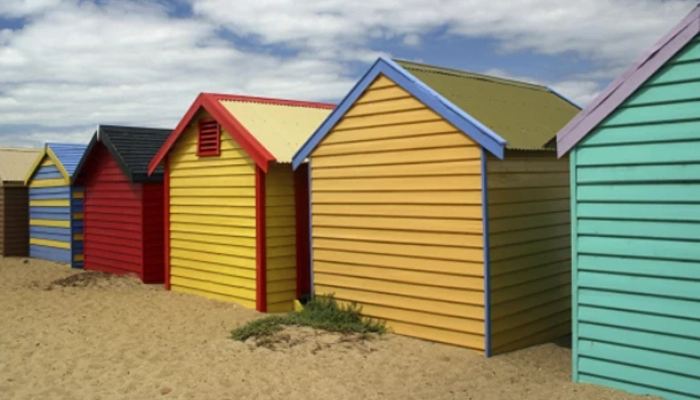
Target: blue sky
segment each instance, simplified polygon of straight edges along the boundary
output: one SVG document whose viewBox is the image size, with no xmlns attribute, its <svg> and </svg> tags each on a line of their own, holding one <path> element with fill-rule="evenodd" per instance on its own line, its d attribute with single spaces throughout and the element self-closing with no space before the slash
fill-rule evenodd
<svg viewBox="0 0 700 400">
<path fill-rule="evenodd" d="M 511 2 L 484 0 L 378 0 L 349 2 L 345 0 L 258 0 L 254 2 L 227 0 L 5 0 L 0 3 L 0 145 L 36 146 L 45 141 L 87 141 L 97 124 L 121 124 L 173 128 L 199 92 L 203 91 L 338 102 L 378 56 L 382 55 L 549 85 L 585 106 L 603 87 L 694 7 L 697 0 L 589 0 L 583 3 L 558 0 L 522 0 Z"/>
</svg>

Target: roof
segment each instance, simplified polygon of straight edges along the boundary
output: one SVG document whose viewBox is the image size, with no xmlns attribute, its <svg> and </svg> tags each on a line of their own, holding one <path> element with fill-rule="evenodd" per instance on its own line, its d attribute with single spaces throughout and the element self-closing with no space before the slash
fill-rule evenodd
<svg viewBox="0 0 700 400">
<path fill-rule="evenodd" d="M 684 19 L 660 39 L 615 80 L 596 98 L 590 103 L 573 119 L 557 133 L 557 150 L 560 157 L 564 155 L 591 132 L 606 118 L 621 105 L 638 89 L 692 40 L 700 33 L 700 5 L 697 5 Z"/>
<path fill-rule="evenodd" d="M 159 166 L 150 177 L 148 173 L 148 165 L 158 151 L 172 133 L 172 129 L 162 129 L 154 128 L 108 125 L 99 125 L 89 144 L 88 148 L 80 162 L 77 173 L 74 178 L 76 179 L 89 156 L 96 143 L 100 142 L 105 146 L 124 173 L 132 183 L 159 182 L 163 181 L 163 167 Z"/>
<path fill-rule="evenodd" d="M 88 146 L 83 144 L 61 143 L 46 143 L 43 152 L 37 158 L 25 177 L 25 185 L 29 182 L 35 171 L 40 165 L 44 157 L 47 156 L 54 160 L 57 168 L 67 182 L 72 182 L 76 172 L 79 163 Z"/>
<path fill-rule="evenodd" d="M 0 149 L 0 181 L 11 183 L 22 183 L 37 158 L 42 154 L 42 150 L 38 148 L 15 148 L 5 147 Z"/>
<path fill-rule="evenodd" d="M 466 112 L 506 140 L 506 148 L 522 150 L 540 150 L 556 136 L 557 131 L 573 118 L 581 109 L 547 87 L 518 81 L 399 60 L 395 62 L 456 106 Z"/>
<path fill-rule="evenodd" d="M 578 106 L 547 87 L 482 75 L 380 57 L 357 83 L 325 121 L 298 151 L 293 158 L 293 167 L 297 168 L 340 120 L 349 109 L 379 75 L 384 75 L 415 97 L 496 157 L 503 159 L 506 148 L 543 150 L 554 138 L 557 130 L 579 111 Z"/>
<path fill-rule="evenodd" d="M 148 167 L 148 174 L 154 173 L 167 154 L 185 130 L 198 111 L 203 108 L 212 115 L 263 171 L 267 172 L 269 162 L 291 162 L 294 153 L 300 144 L 310 137 L 314 130 L 327 116 L 335 106 L 334 104 L 223 94 L 201 93 L 197 98 L 170 136 L 151 161 Z"/>
</svg>

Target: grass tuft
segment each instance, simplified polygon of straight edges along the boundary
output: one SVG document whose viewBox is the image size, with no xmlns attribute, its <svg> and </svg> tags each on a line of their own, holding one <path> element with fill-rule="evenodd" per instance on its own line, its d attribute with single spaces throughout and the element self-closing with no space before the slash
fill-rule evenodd
<svg viewBox="0 0 700 400">
<path fill-rule="evenodd" d="M 368 335 L 373 333 L 380 334 L 386 333 L 386 328 L 383 322 L 360 316 L 361 307 L 356 304 L 344 306 L 340 304 L 331 296 L 316 296 L 306 303 L 303 310 L 297 313 L 293 312 L 283 316 L 275 315 L 252 321 L 247 324 L 232 331 L 230 336 L 235 340 L 244 341 L 251 337 L 259 338 L 269 336 L 282 330 L 284 326 L 305 326 L 328 331 L 348 334 L 353 333 L 363 335 Z"/>
</svg>

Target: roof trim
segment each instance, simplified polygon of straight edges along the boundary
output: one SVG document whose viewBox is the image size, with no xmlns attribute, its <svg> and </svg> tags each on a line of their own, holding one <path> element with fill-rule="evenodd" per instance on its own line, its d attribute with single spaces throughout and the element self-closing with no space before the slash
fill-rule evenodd
<svg viewBox="0 0 700 400">
<path fill-rule="evenodd" d="M 505 140 L 487 127 L 429 87 L 406 70 L 388 58 L 380 57 L 375 62 L 314 133 L 295 154 L 292 161 L 293 168 L 297 169 L 353 105 L 356 101 L 381 73 L 394 82 L 459 129 L 466 135 L 500 159 L 504 157 Z"/>
<path fill-rule="evenodd" d="M 29 170 L 26 176 L 24 181 L 24 185 L 27 186 L 32 177 L 46 156 L 50 157 L 63 177 L 67 184 L 71 184 L 71 178 L 64 166 L 62 164 L 60 160 L 51 149 L 49 143 L 46 143 L 41 153 L 37 158 L 32 166 Z"/>
<path fill-rule="evenodd" d="M 229 134 L 247 153 L 262 170 L 267 173 L 269 163 L 277 160 L 240 122 L 220 104 L 221 100 L 264 103 L 278 105 L 330 109 L 335 108 L 333 104 L 258 97 L 238 95 L 232 95 L 208 93 L 200 93 L 170 136 L 149 164 L 148 169 L 148 175 L 151 175 L 176 143 L 177 139 L 183 134 L 190 122 L 202 107 L 213 116 L 224 128 Z"/>
<path fill-rule="evenodd" d="M 606 118 L 611 114 L 652 76 L 670 60 L 700 32 L 700 5 L 698 5 L 678 24 L 660 39 L 614 81 L 596 98 L 575 117 L 557 133 L 557 147 L 558 157 L 562 157 L 601 123 Z"/>
<path fill-rule="evenodd" d="M 548 90 L 556 95 L 569 103 L 580 110 L 582 109 L 582 107 L 571 99 L 560 92 L 556 90 L 552 87 L 548 85 L 546 86 L 545 86 Z M 553 140 L 556 136 L 552 138 Z"/>
</svg>

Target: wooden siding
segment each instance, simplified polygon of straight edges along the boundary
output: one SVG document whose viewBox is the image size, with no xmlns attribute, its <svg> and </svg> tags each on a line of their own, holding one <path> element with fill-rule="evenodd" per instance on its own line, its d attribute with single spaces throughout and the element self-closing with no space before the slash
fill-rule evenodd
<svg viewBox="0 0 700 400">
<path fill-rule="evenodd" d="M 573 244 L 574 324 L 573 347 L 575 380 L 610 386 L 641 394 L 657 395 L 669 399 L 700 399 L 700 152 L 700 101 L 696 89 L 700 84 L 700 40 L 696 38 L 687 48 L 649 80 L 629 99 L 576 147 L 570 158 L 574 174 Z"/>
<path fill-rule="evenodd" d="M 142 215 L 143 245 L 143 259 L 144 271 L 143 278 L 144 282 L 161 283 L 165 281 L 164 258 L 164 233 L 163 229 L 164 223 L 164 184 L 161 182 L 141 183 L 142 193 Z"/>
<path fill-rule="evenodd" d="M 266 179 L 266 200 L 267 270 L 267 312 L 278 312 L 291 311 L 293 307 L 293 302 L 296 298 L 296 229 L 295 206 L 295 184 L 294 175 L 291 164 L 275 164 L 270 164 Z"/>
<path fill-rule="evenodd" d="M 146 283 L 163 283 L 163 235 L 162 184 L 132 184 L 107 149 L 101 144 L 97 144 L 91 153 L 84 169 L 85 187 L 85 269 L 94 270 L 118 274 L 133 273 Z M 157 229 L 152 228 L 154 223 L 159 224 Z M 160 196 L 155 201 L 152 196 Z"/>
<path fill-rule="evenodd" d="M 387 78 L 380 75 L 311 155 L 313 270 L 315 294 L 334 294 L 340 301 L 355 301 L 362 306 L 365 316 L 387 320 L 388 327 L 400 334 L 484 350 L 483 233 L 481 198 L 481 149 L 463 134 Z"/>
<path fill-rule="evenodd" d="M 2 202 L 0 206 L 0 215 L 3 215 L 1 225 L 4 232 L 0 237 L 2 249 L 0 253 L 5 256 L 24 257 L 29 256 L 29 214 L 28 191 L 27 187 L 17 187 L 7 186 L 1 189 L 3 193 Z"/>
<path fill-rule="evenodd" d="M 83 268 L 83 194 L 82 187 L 69 185 L 56 166 L 55 161 L 46 156 L 32 177 L 29 183 L 29 231 L 30 256 L 54 261 L 69 264 L 74 268 Z"/>
<path fill-rule="evenodd" d="M 0 187 L 0 255 L 5 256 L 5 233 L 7 229 L 5 225 L 5 194 L 6 188 L 1 186 Z"/>
<path fill-rule="evenodd" d="M 571 290 L 570 255 L 570 213 L 569 164 L 567 159 L 557 159 L 555 152 L 539 152 L 507 151 L 503 161 L 489 156 L 487 161 L 488 214 L 489 222 L 491 348 L 494 355 L 554 339 L 570 333 L 570 294 Z"/>
<path fill-rule="evenodd" d="M 206 112 L 200 112 L 192 121 L 169 154 L 170 242 L 170 284 L 172 290 L 197 294 L 206 297 L 235 302 L 249 308 L 255 308 L 256 237 L 255 210 L 255 164 L 239 145 L 222 129 L 220 156 L 200 157 L 196 156 L 197 126 L 200 118 L 211 118 Z"/>
</svg>

